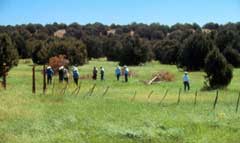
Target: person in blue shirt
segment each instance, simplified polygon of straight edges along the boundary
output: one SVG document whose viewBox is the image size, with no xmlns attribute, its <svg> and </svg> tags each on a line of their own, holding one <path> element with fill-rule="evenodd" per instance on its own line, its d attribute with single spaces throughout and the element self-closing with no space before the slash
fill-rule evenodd
<svg viewBox="0 0 240 143">
<path fill-rule="evenodd" d="M 125 64 L 124 69 L 125 82 L 128 82 L 129 70 L 127 66 Z"/>
<path fill-rule="evenodd" d="M 184 87 L 184 91 L 188 90 L 189 92 L 190 88 L 190 80 L 187 72 L 184 72 L 183 81 Z"/>
<path fill-rule="evenodd" d="M 118 66 L 115 70 L 115 74 L 117 78 L 117 80 L 118 82 L 121 75 L 121 68 Z"/>
<path fill-rule="evenodd" d="M 77 66 L 73 66 L 73 69 L 72 74 L 75 84 L 78 85 L 78 81 L 80 76 Z"/>
<path fill-rule="evenodd" d="M 52 68 L 50 67 L 52 66 L 48 66 L 46 70 L 47 78 L 47 84 L 52 84 L 52 78 L 54 74 L 54 72 Z"/>
</svg>

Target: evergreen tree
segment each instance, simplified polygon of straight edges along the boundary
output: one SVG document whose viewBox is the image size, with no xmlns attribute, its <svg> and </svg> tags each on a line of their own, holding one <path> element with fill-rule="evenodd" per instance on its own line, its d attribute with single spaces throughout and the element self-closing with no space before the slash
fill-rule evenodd
<svg viewBox="0 0 240 143">
<path fill-rule="evenodd" d="M 230 64 L 229 65 L 227 61 L 225 58 L 219 51 L 219 49 L 215 48 L 207 55 L 207 56 L 205 60 L 205 66 L 204 70 L 206 74 L 205 78 L 206 80 L 207 86 L 213 89 L 221 87 L 225 87 L 229 85 L 233 76 L 232 72 L 232 68 Z"/>
<path fill-rule="evenodd" d="M 9 35 L 5 33 L 1 34 L 0 35 L 0 78 L 3 74 L 4 68 L 3 69 L 3 64 L 6 64 L 7 67 L 7 71 L 9 71 L 12 67 L 17 65 L 18 63 L 18 52 L 13 43 Z"/>
</svg>

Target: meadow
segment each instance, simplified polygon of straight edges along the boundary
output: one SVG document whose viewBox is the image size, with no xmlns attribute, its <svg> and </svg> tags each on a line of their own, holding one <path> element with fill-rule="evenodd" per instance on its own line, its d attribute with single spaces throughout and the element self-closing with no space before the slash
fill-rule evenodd
<svg viewBox="0 0 240 143">
<path fill-rule="evenodd" d="M 43 95 L 42 88 L 43 81 L 41 71 L 43 66 L 37 66 L 36 71 L 36 83 L 37 89 L 36 94 L 32 94 L 32 69 L 31 64 L 27 61 L 21 60 L 18 66 L 14 68 L 9 72 L 7 80 L 7 90 L 0 89 L 0 143 L 107 143 L 171 143 L 175 142 L 180 143 L 238 143 L 240 140 L 240 111 L 236 112 L 236 104 L 240 89 L 240 69 L 234 69 L 234 77 L 228 88 L 219 90 L 219 98 L 215 109 L 213 109 L 213 105 L 215 98 L 216 90 L 208 91 L 202 91 L 204 76 L 204 72 L 190 72 L 191 88 L 190 92 L 182 92 L 179 105 L 177 105 L 179 88 L 182 88 L 182 78 L 183 72 L 178 70 L 175 65 L 163 65 L 154 61 L 141 66 L 133 66 L 128 68 L 136 74 L 126 83 L 122 81 L 116 81 L 114 73 L 117 63 L 115 62 L 108 62 L 103 59 L 91 60 L 88 64 L 79 67 L 80 76 L 84 76 L 92 73 L 93 66 L 103 66 L 105 69 L 105 81 L 87 79 L 81 80 L 81 87 L 78 94 L 72 94 L 76 87 L 71 79 L 64 95 L 62 91 L 66 84 L 58 84 L 58 76 L 54 77 L 54 85 L 47 86 L 47 92 Z M 142 82 L 151 79 L 152 75 L 160 71 L 167 71 L 175 75 L 174 81 L 168 82 L 161 82 L 157 84 L 147 85 Z M 90 90 L 96 83 L 96 87 L 91 96 L 88 96 Z M 194 103 L 196 90 L 198 93 L 196 105 Z M 159 104 L 165 94 L 168 89 L 167 97 Z M 103 96 L 104 92 L 108 86 L 109 88 L 108 92 Z M 149 99 L 148 96 L 152 90 L 153 92 Z"/>
</svg>

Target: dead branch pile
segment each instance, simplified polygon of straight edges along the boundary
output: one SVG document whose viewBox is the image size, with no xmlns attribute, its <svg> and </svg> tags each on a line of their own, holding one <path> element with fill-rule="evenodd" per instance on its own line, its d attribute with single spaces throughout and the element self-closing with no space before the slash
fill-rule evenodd
<svg viewBox="0 0 240 143">
<path fill-rule="evenodd" d="M 155 74 L 153 74 L 152 78 L 146 82 L 147 84 L 158 83 L 162 81 L 166 81 L 169 82 L 174 80 L 175 78 L 175 76 L 171 73 L 167 71 L 163 71 L 159 72 Z"/>
</svg>

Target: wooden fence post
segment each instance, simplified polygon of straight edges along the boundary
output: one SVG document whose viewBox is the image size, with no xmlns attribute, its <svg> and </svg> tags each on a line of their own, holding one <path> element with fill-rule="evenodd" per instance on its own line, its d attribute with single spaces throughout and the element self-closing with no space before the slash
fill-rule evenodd
<svg viewBox="0 0 240 143">
<path fill-rule="evenodd" d="M 32 70 L 32 93 L 35 94 L 36 92 L 36 88 L 35 75 L 35 65 L 33 65 Z"/>
<path fill-rule="evenodd" d="M 46 71 L 45 65 L 44 63 L 43 68 L 43 94 L 46 94 L 46 72 L 45 69 Z"/>
<path fill-rule="evenodd" d="M 237 114 L 238 110 L 240 99 L 240 91 L 238 96 L 236 108 L 236 112 Z"/>
<path fill-rule="evenodd" d="M 81 81 L 78 87 L 78 89 L 76 93 L 76 97 L 79 93 L 81 88 L 82 83 Z"/>
<path fill-rule="evenodd" d="M 89 94 L 89 96 L 93 96 L 92 95 L 96 86 L 96 84 L 94 84 Z"/>
<path fill-rule="evenodd" d="M 132 101 L 134 101 L 136 96 L 136 91 L 135 91 L 133 96 L 131 100 Z"/>
<path fill-rule="evenodd" d="M 167 89 L 164 96 L 163 97 L 159 103 L 160 106 L 167 95 L 168 91 L 168 89 Z"/>
<path fill-rule="evenodd" d="M 215 110 L 216 105 L 218 101 L 218 89 L 216 92 L 216 96 L 214 101 L 213 108 Z"/>
<path fill-rule="evenodd" d="M 3 83 L 3 87 L 6 91 L 7 86 L 5 85 L 7 84 L 6 81 L 6 73 L 7 75 L 6 71 L 7 73 L 6 67 L 6 63 L 3 63 L 3 78 L 2 85 Z"/>
<path fill-rule="evenodd" d="M 150 100 L 152 93 L 153 95 L 153 89 L 149 94 L 147 98 L 148 98 L 148 102 Z"/>
<path fill-rule="evenodd" d="M 197 100 L 198 92 L 197 89 L 195 93 L 194 106 L 197 104 Z"/>
<path fill-rule="evenodd" d="M 107 87 L 102 95 L 103 98 L 107 93 L 110 87 L 108 85 Z"/>
<path fill-rule="evenodd" d="M 178 94 L 178 99 L 177 104 L 181 103 L 180 102 L 180 100 L 181 92 L 182 88 L 180 88 Z"/>
<path fill-rule="evenodd" d="M 55 84 L 55 79 L 53 79 L 52 92 L 52 96 L 54 96 Z"/>
</svg>

